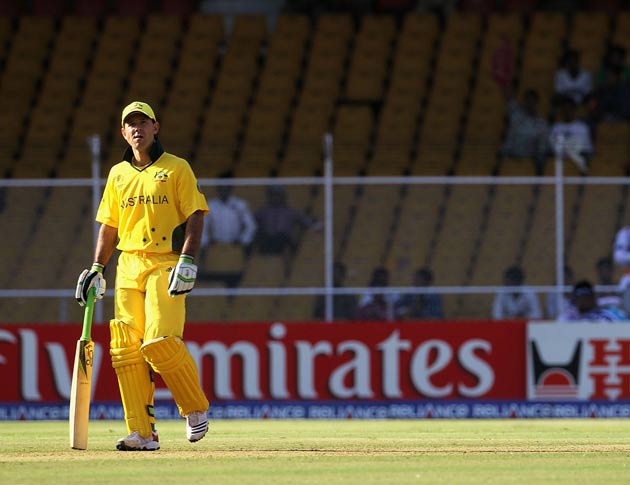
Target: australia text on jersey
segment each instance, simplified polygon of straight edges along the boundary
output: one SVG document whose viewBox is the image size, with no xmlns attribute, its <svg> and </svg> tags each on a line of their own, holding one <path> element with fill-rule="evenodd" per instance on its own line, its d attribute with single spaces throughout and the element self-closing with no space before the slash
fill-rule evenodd
<svg viewBox="0 0 630 485">
<path fill-rule="evenodd" d="M 169 203 L 168 199 L 166 195 L 142 195 L 130 197 L 122 201 L 121 208 L 132 207 L 136 205 L 149 204 L 156 204 L 154 205 L 163 204 L 167 204 Z"/>
</svg>

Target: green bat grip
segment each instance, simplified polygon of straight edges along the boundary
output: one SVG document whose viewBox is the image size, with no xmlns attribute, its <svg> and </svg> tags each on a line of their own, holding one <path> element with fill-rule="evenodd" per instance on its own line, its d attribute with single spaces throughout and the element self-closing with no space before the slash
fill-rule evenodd
<svg viewBox="0 0 630 485">
<path fill-rule="evenodd" d="M 91 341 L 91 331 L 95 300 L 96 289 L 92 286 L 88 291 L 87 300 L 84 315 L 83 326 L 82 331 L 81 340 L 87 341 Z"/>
</svg>

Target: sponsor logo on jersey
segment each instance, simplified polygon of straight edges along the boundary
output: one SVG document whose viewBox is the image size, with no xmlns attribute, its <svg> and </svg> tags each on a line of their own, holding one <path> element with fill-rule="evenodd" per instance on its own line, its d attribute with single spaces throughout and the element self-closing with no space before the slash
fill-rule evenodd
<svg viewBox="0 0 630 485">
<path fill-rule="evenodd" d="M 154 177 L 154 181 L 163 183 L 167 181 L 168 177 L 168 175 L 163 171 L 157 171 Z"/>
</svg>

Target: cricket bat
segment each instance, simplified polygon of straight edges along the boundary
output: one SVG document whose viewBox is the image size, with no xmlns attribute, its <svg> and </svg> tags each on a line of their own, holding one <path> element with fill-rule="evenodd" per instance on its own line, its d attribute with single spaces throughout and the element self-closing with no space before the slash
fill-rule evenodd
<svg viewBox="0 0 630 485">
<path fill-rule="evenodd" d="M 71 388 L 69 412 L 69 434 L 71 449 L 87 450 L 88 438 L 88 430 L 91 394 L 91 381 L 93 364 L 94 344 L 91 338 L 91 331 L 95 298 L 95 288 L 89 288 L 85 310 L 81 338 L 77 341 Z"/>
</svg>

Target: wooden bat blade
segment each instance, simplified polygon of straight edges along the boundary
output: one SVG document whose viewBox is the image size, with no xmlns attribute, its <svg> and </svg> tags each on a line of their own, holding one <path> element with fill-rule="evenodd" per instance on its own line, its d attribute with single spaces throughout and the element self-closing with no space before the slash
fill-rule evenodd
<svg viewBox="0 0 630 485">
<path fill-rule="evenodd" d="M 87 449 L 89 416 L 91 395 L 91 383 L 93 362 L 94 346 L 94 342 L 90 340 L 84 340 L 82 339 L 77 342 L 73 371 L 70 400 L 69 414 L 70 432 L 70 446 L 75 449 L 83 450 Z"/>
</svg>

